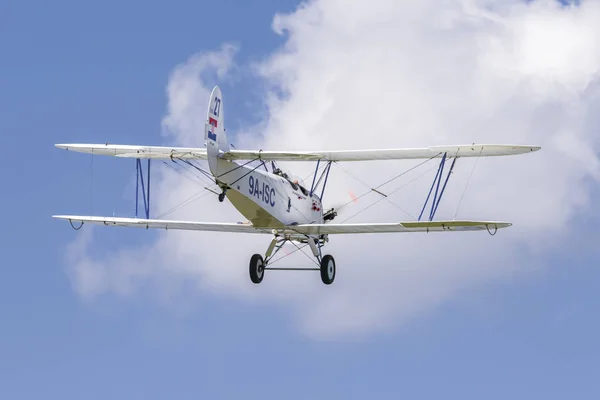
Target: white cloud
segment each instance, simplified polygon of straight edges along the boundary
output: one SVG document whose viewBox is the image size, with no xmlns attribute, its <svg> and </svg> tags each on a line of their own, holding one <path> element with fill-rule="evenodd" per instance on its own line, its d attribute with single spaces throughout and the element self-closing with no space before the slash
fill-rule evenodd
<svg viewBox="0 0 600 400">
<path fill-rule="evenodd" d="M 510 142 L 544 145 L 542 152 L 511 158 L 480 160 L 467 186 L 475 160 L 460 159 L 437 217 L 453 218 L 466 186 L 458 217 L 512 220 L 516 225 L 492 238 L 484 233 L 332 237 L 327 250 L 336 256 L 339 271 L 334 286 L 322 286 L 317 274 L 269 273 L 258 288 L 246 277 L 249 255 L 265 250 L 270 238 L 227 234 L 161 232 L 149 249 L 124 249 L 116 255 L 92 260 L 85 243 L 73 244 L 68 264 L 77 290 L 86 296 L 109 291 L 130 294 L 143 282 L 152 282 L 158 290 L 164 290 L 166 280 L 173 287 L 185 279 L 200 290 L 287 307 L 302 332 L 321 338 L 364 334 L 395 327 L 432 308 L 468 286 L 537 266 L 539 255 L 576 231 L 571 220 L 590 207 L 590 186 L 600 179 L 598 119 L 593 115 L 600 105 L 598 73 L 600 64 L 600 1 L 588 1 L 577 7 L 565 7 L 552 0 L 526 3 L 505 0 L 421 1 L 374 0 L 369 1 L 314 0 L 292 13 L 274 17 L 273 29 L 286 36 L 286 43 L 261 64 L 258 73 L 269 89 L 265 96 L 268 113 L 257 127 L 238 134 L 236 142 L 269 149 L 360 148 L 402 147 L 479 142 Z M 201 79 L 209 71 L 225 78 L 232 67 L 236 49 L 226 46 L 218 52 L 197 55 L 175 69 L 168 83 L 168 114 L 162 121 L 173 145 L 201 145 L 203 122 L 211 83 Z M 154 187 L 160 209 L 167 210 L 202 189 L 180 176 L 164 170 Z M 231 205 L 218 203 L 213 196 L 207 196 L 176 212 L 169 218 L 233 221 L 241 219 Z M 376 162 L 342 166 L 373 186 L 415 164 L 403 162 Z M 433 177 L 433 173 L 393 195 L 392 200 L 416 216 Z M 325 202 L 347 202 L 349 189 L 359 195 L 365 188 L 334 166 Z M 384 200 L 352 221 L 407 219 L 406 215 Z M 378 198 L 372 194 L 351 207 L 356 211 Z M 310 262 L 300 255 L 286 260 L 289 265 Z M 389 191 L 411 179 L 406 176 L 383 190 Z M 293 165 L 296 171 L 309 172 L 313 165 Z M 138 262 L 135 255 L 149 254 Z M 354 213 L 349 209 L 339 220 Z"/>
</svg>

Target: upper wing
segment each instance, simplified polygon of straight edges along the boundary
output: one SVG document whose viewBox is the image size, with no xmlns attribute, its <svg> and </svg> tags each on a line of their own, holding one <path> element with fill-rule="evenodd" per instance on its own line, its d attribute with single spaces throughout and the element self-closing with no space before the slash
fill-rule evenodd
<svg viewBox="0 0 600 400">
<path fill-rule="evenodd" d="M 206 149 L 202 148 L 169 147 L 157 146 L 114 145 L 106 143 L 108 144 L 56 144 L 55 146 L 62 149 L 73 151 L 98 155 L 112 156 L 126 158 L 155 158 L 159 159 L 180 158 L 207 159 Z"/>
<path fill-rule="evenodd" d="M 373 150 L 308 151 L 288 151 L 284 152 L 255 150 L 232 150 L 222 154 L 222 159 L 233 160 L 247 160 L 258 159 L 268 161 L 314 161 L 318 160 L 339 161 L 397 160 L 404 159 L 422 159 L 440 157 L 445 153 L 452 157 L 482 157 L 515 155 L 527 153 L 539 150 L 540 146 L 504 145 L 486 145 L 435 146 L 423 148 L 387 149 Z M 157 158 L 162 159 L 181 158 L 207 159 L 206 148 L 196 148 L 118 145 L 104 144 L 57 144 L 56 147 L 72 151 L 128 158 Z"/>
<path fill-rule="evenodd" d="M 224 158 L 233 160 L 254 159 L 281 161 L 314 161 L 318 160 L 339 161 L 397 160 L 404 159 L 423 159 L 441 157 L 445 153 L 452 157 L 481 157 L 514 155 L 527 153 L 539 150 L 539 146 L 501 145 L 461 145 L 459 146 L 435 146 L 423 148 L 356 150 L 322 151 L 302 151 L 294 152 L 260 151 L 233 150 L 223 155 Z"/>
<path fill-rule="evenodd" d="M 430 232 L 487 230 L 495 232 L 497 229 L 509 227 L 512 223 L 493 221 L 424 221 L 389 223 L 332 224 L 307 224 L 288 226 L 281 228 L 257 228 L 249 224 L 233 223 L 215 223 L 145 219 L 110 217 L 79 216 L 59 215 L 53 217 L 77 222 L 99 224 L 109 226 L 117 226 L 162 229 L 207 231 L 241 233 L 255 233 L 272 234 L 276 231 L 281 234 L 290 233 L 296 233 L 310 235 L 333 234 L 389 233 L 402 232 Z"/>
</svg>

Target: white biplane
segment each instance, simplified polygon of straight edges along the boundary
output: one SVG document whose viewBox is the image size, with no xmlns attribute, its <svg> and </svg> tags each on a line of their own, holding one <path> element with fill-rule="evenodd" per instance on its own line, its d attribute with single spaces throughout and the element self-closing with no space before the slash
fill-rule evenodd
<svg viewBox="0 0 600 400">
<path fill-rule="evenodd" d="M 460 220 L 433 221 L 434 214 L 455 162 L 459 157 L 485 157 L 523 154 L 539 150 L 539 146 L 505 145 L 466 145 L 374 150 L 310 151 L 272 151 L 231 149 L 225 133 L 222 93 L 216 85 L 211 94 L 204 134 L 207 148 L 193 148 L 96 144 L 56 144 L 58 148 L 72 151 L 125 158 L 137 159 L 138 175 L 141 179 L 146 214 L 146 218 L 138 218 L 136 205 L 136 218 L 60 215 L 53 217 L 76 222 L 129 227 L 244 233 L 260 233 L 274 236 L 264 255 L 255 254 L 250 258 L 249 273 L 252 282 L 258 284 L 263 280 L 264 272 L 270 269 L 319 270 L 323 284 L 331 285 L 336 275 L 336 265 L 332 255 L 322 255 L 322 248 L 328 241 L 328 235 L 406 232 L 438 232 L 483 230 L 492 231 L 511 226 L 508 222 Z M 322 199 L 332 163 L 375 160 L 430 159 L 441 158 L 437 174 L 418 221 L 379 223 L 332 223 L 338 210 L 323 208 Z M 149 219 L 150 159 L 193 161 L 207 160 L 211 177 L 222 192 L 217 195 L 221 203 L 226 197 L 249 222 L 243 223 L 222 223 Z M 286 242 L 308 245 L 317 261 L 318 268 L 273 268 L 268 265 Z M 276 166 L 275 161 L 311 161 L 317 164 L 310 189 Z M 435 185 L 435 191 L 431 212 L 427 221 L 420 220 Z M 441 191 L 439 191 L 444 165 L 449 158 L 453 161 Z M 144 184 L 140 159 L 148 159 L 147 192 Z M 316 195 L 319 185 L 322 193 Z M 256 167 L 250 164 L 257 160 Z M 269 172 L 266 162 L 272 167 Z"/>
</svg>

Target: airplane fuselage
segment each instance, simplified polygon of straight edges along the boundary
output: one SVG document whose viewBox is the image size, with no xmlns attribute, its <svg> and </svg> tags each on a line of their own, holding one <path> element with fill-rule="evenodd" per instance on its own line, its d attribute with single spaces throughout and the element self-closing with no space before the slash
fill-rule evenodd
<svg viewBox="0 0 600 400">
<path fill-rule="evenodd" d="M 281 227 L 285 225 L 316 223 L 323 223 L 323 210 L 320 198 L 315 194 L 309 193 L 310 188 L 305 188 L 284 175 L 266 171 L 262 165 L 258 166 L 243 165 L 230 161 L 219 159 L 215 176 L 217 183 L 226 190 L 226 196 L 239 212 L 257 227 Z"/>
</svg>

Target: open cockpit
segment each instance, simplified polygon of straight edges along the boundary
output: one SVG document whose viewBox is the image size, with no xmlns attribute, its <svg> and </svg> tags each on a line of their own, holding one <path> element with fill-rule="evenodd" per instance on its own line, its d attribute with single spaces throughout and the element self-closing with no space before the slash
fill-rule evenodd
<svg viewBox="0 0 600 400">
<path fill-rule="evenodd" d="M 287 173 L 277 166 L 272 161 L 272 173 L 283 178 L 291 185 L 294 190 L 300 190 L 305 196 L 309 196 L 309 192 L 304 186 L 301 178 L 295 176 L 291 176 Z"/>
</svg>

